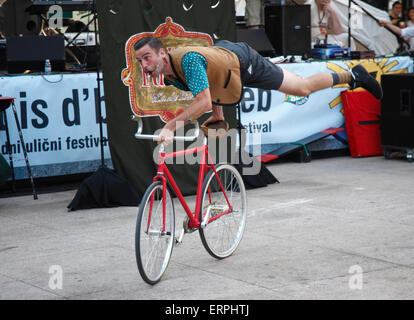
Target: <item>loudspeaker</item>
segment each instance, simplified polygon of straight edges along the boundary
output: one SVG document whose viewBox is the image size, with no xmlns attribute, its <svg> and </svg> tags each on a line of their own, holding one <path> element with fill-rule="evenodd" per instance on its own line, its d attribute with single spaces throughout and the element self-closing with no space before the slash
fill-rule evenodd
<svg viewBox="0 0 414 320">
<path fill-rule="evenodd" d="M 52 71 L 65 71 L 65 49 L 63 36 L 26 36 L 24 37 L 13 37 L 7 38 L 7 67 L 8 73 L 22 73 L 27 70 L 34 72 L 40 72 L 44 70 L 45 59 L 49 59 L 52 66 Z"/>
<path fill-rule="evenodd" d="M 392 75 L 388 74 L 382 75 L 381 80 L 383 91 L 383 98 L 381 102 L 381 120 L 380 124 L 381 136 L 381 144 L 384 146 L 390 146 L 406 148 L 414 148 L 414 73 L 410 73 L 406 74 L 396 74 Z"/>
<path fill-rule="evenodd" d="M 7 37 L 21 35 L 35 35 L 39 33 L 41 26 L 41 21 L 39 16 L 35 15 L 31 15 L 27 12 L 24 11 L 28 6 L 32 5 L 32 1 L 28 0 L 7 0 L 0 8 L 0 18 L 4 21 L 0 21 L 0 31 Z"/>
<path fill-rule="evenodd" d="M 310 5 L 284 5 L 270 4 L 265 6 L 265 31 L 278 55 L 310 55 L 311 50 Z"/>
<path fill-rule="evenodd" d="M 276 53 L 265 31 L 261 29 L 237 29 L 237 42 L 244 42 L 257 51 L 263 56 L 274 57 Z"/>
</svg>

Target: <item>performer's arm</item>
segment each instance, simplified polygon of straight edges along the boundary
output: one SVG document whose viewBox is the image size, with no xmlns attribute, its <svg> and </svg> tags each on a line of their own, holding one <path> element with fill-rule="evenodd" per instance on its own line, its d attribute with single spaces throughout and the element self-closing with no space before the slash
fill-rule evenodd
<svg viewBox="0 0 414 320">
<path fill-rule="evenodd" d="M 163 141 L 167 144 L 171 143 L 173 140 L 174 131 L 183 126 L 188 119 L 197 119 L 203 114 L 212 110 L 212 105 L 210 92 L 209 88 L 207 88 L 197 94 L 192 102 L 183 112 L 173 119 L 168 122 L 164 127 L 158 137 L 158 143 L 163 142 Z"/>
</svg>

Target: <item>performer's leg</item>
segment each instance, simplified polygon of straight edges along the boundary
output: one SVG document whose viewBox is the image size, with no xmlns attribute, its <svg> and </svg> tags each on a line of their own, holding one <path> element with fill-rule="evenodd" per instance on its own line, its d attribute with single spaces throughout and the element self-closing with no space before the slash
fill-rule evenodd
<svg viewBox="0 0 414 320">
<path fill-rule="evenodd" d="M 362 65 L 357 65 L 349 71 L 338 73 L 320 73 L 306 78 L 302 78 L 291 72 L 283 69 L 283 80 L 278 90 L 284 93 L 300 96 L 307 96 L 313 92 L 331 87 L 340 84 L 349 84 L 352 89 L 359 87 L 366 88 L 375 98 L 380 99 L 382 98 L 382 89 L 378 82 L 371 76 L 368 73 Z"/>
<path fill-rule="evenodd" d="M 333 78 L 331 73 L 321 73 L 305 78 L 303 78 L 289 71 L 282 68 L 283 72 L 283 80 L 279 90 L 284 93 L 299 96 L 307 96 L 316 91 L 331 87 L 332 87 L 333 83 Z"/>
</svg>

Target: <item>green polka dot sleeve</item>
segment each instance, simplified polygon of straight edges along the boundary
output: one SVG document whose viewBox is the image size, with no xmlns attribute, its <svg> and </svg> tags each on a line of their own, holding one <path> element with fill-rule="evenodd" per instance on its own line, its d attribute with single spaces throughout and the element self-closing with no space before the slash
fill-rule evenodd
<svg viewBox="0 0 414 320">
<path fill-rule="evenodd" d="M 182 67 L 188 87 L 191 92 L 195 96 L 200 92 L 204 90 L 209 87 L 209 84 L 207 74 L 207 62 L 205 58 L 200 54 L 194 52 L 190 52 L 185 54 L 182 60 Z"/>
</svg>

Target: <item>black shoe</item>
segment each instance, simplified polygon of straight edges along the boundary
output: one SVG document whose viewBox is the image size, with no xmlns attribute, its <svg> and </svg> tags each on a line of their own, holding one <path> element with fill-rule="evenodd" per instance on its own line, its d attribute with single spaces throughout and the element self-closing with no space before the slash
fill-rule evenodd
<svg viewBox="0 0 414 320">
<path fill-rule="evenodd" d="M 358 87 L 362 87 L 368 91 L 377 99 L 381 99 L 383 94 L 381 86 L 376 79 L 371 76 L 360 63 L 351 69 L 352 78 L 353 78 L 350 84 L 351 88 L 354 89 Z"/>
</svg>

